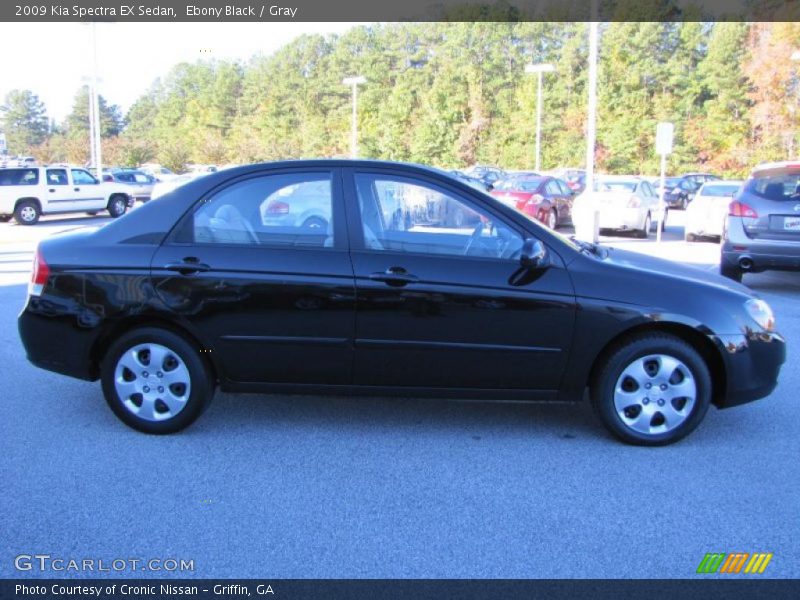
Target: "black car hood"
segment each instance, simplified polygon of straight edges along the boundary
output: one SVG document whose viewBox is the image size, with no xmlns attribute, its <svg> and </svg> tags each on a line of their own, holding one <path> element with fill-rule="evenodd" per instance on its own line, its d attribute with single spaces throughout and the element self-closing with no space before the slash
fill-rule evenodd
<svg viewBox="0 0 800 600">
<path fill-rule="evenodd" d="M 702 267 L 689 265 L 614 247 L 601 246 L 599 250 L 602 256 L 598 261 L 607 268 L 602 270 L 608 276 L 605 297 L 629 296 L 626 289 L 631 282 L 635 281 L 637 285 L 647 286 L 656 292 L 660 291 L 666 294 L 674 294 L 680 289 L 669 285 L 677 280 L 692 286 L 708 287 L 748 297 L 754 296 L 753 292 L 745 286 Z M 615 275 L 624 278 L 624 282 L 616 277 L 609 271 L 613 271 Z M 615 290 L 616 284 L 623 284 L 619 290 Z"/>
</svg>

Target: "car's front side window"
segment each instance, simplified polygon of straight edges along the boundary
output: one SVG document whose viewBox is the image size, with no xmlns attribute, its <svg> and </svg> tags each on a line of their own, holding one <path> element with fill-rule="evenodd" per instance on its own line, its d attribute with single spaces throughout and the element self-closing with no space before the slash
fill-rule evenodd
<svg viewBox="0 0 800 600">
<path fill-rule="evenodd" d="M 433 185 L 410 179 L 368 174 L 356 174 L 356 184 L 365 246 L 368 250 L 379 251 L 458 256 L 475 256 L 489 258 L 517 258 L 523 243 L 522 236 L 508 225 L 467 200 Z"/>
<path fill-rule="evenodd" d="M 262 175 L 234 183 L 220 191 L 198 208 L 192 216 L 191 223 L 179 233 L 177 241 L 210 244 L 269 245 L 304 247 L 333 247 L 333 221 L 331 173 L 315 173 Z"/>
<path fill-rule="evenodd" d="M 73 181 L 76 185 L 92 185 L 97 183 L 94 177 L 86 171 L 79 169 L 72 169 L 72 173 Z"/>
</svg>

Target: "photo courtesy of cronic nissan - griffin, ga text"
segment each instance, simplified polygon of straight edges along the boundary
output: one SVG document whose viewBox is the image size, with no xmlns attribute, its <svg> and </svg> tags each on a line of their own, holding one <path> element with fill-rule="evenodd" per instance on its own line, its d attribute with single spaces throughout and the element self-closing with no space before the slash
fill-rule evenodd
<svg viewBox="0 0 800 600">
<path fill-rule="evenodd" d="M 741 284 L 719 275 L 631 252 L 568 239 L 448 173 L 422 166 L 365 160 L 305 160 L 238 167 L 197 178 L 101 228 L 74 231 L 44 239 L 37 249 L 27 300 L 18 322 L 28 359 L 39 367 L 86 380 L 100 380 L 107 404 L 127 425 L 147 433 L 174 433 L 192 423 L 209 404 L 216 388 L 226 391 L 446 398 L 497 401 L 580 401 L 587 395 L 601 421 L 617 437 L 632 444 L 663 445 L 683 438 L 700 423 L 711 405 L 727 408 L 768 396 L 776 386 L 786 349 L 769 306 Z"/>
</svg>

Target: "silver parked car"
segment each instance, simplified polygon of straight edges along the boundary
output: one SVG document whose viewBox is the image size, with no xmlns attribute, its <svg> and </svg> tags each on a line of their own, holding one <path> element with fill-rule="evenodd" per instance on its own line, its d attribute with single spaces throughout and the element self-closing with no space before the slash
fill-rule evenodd
<svg viewBox="0 0 800 600">
<path fill-rule="evenodd" d="M 770 270 L 800 270 L 800 162 L 765 163 L 757 167 L 734 197 L 730 205 L 723 238 L 720 267 L 720 273 L 740 282 L 743 273 Z"/>
<path fill-rule="evenodd" d="M 599 229 L 633 231 L 637 237 L 646 238 L 651 230 L 651 226 L 657 222 L 659 213 L 659 200 L 650 182 L 643 178 L 632 176 L 600 176 L 595 179 L 592 191 L 586 190 L 576 198 L 573 208 L 573 218 L 586 218 L 581 216 L 593 211 L 599 212 Z M 662 224 L 662 231 L 666 220 L 666 213 Z"/>
<path fill-rule="evenodd" d="M 685 240 L 691 242 L 695 241 L 699 238 L 721 238 L 732 198 L 736 194 L 743 182 L 741 181 L 727 180 L 729 181 L 711 181 L 704 183 L 696 193 L 693 200 L 686 208 L 686 220 L 684 234 Z"/>
</svg>

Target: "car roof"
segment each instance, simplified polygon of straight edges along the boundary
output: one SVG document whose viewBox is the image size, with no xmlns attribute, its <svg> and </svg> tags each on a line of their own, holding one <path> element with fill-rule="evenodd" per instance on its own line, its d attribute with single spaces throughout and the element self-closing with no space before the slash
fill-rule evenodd
<svg viewBox="0 0 800 600">
<path fill-rule="evenodd" d="M 800 169 L 800 161 L 796 160 L 786 161 L 769 162 L 760 164 L 756 166 L 753 170 L 753 172 L 763 171 L 768 170 L 783 169 L 788 168 L 795 168 Z"/>
</svg>

